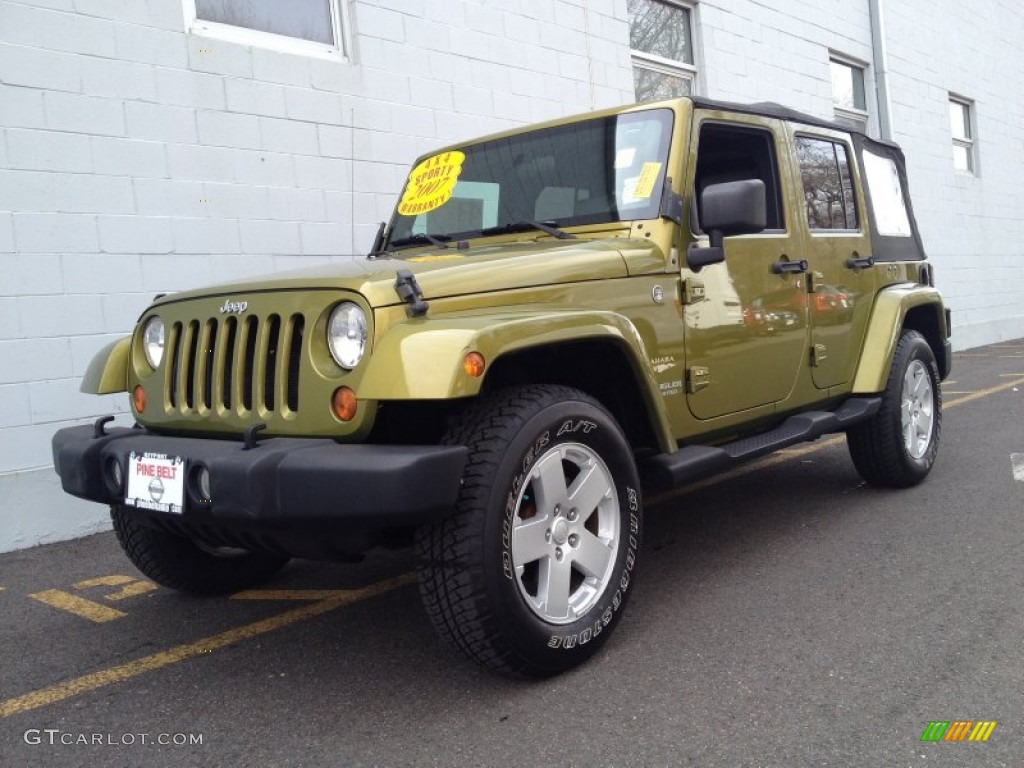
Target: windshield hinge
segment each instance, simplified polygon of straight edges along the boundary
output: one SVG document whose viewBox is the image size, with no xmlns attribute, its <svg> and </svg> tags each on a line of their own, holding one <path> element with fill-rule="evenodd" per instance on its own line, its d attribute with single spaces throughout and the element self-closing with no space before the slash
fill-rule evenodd
<svg viewBox="0 0 1024 768">
<path fill-rule="evenodd" d="M 691 305 L 705 300 L 706 296 L 704 283 L 698 279 L 692 278 L 688 278 L 683 281 L 683 299 L 682 303 L 685 305 Z"/>
<path fill-rule="evenodd" d="M 683 209 L 683 198 L 672 190 L 672 180 L 670 176 L 665 179 L 662 194 L 659 215 L 672 221 L 678 225 L 682 223 Z"/>
<path fill-rule="evenodd" d="M 398 270 L 395 285 L 395 289 L 401 299 L 410 305 L 407 311 L 410 317 L 424 316 L 427 312 L 430 304 L 422 299 L 422 292 L 414 274 L 408 270 Z"/>
</svg>

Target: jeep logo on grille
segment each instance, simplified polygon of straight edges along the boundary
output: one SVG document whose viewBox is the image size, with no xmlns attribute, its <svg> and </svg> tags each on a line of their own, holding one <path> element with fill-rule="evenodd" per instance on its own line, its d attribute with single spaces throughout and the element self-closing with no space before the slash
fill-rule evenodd
<svg viewBox="0 0 1024 768">
<path fill-rule="evenodd" d="M 247 309 L 248 304 L 244 301 L 234 302 L 227 300 L 223 306 L 219 310 L 221 314 L 243 314 Z"/>
</svg>

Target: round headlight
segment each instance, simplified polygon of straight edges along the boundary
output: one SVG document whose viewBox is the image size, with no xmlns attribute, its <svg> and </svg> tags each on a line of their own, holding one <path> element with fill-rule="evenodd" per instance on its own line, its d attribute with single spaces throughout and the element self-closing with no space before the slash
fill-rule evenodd
<svg viewBox="0 0 1024 768">
<path fill-rule="evenodd" d="M 151 317 L 145 326 L 142 339 L 144 352 L 148 363 L 153 369 L 158 368 L 163 358 L 165 339 L 165 330 L 163 321 L 158 317 Z"/>
<path fill-rule="evenodd" d="M 341 367 L 350 370 L 357 366 L 365 351 L 368 327 L 365 312 L 352 302 L 342 302 L 332 312 L 328 321 L 327 335 L 328 345 L 333 358 Z"/>
</svg>

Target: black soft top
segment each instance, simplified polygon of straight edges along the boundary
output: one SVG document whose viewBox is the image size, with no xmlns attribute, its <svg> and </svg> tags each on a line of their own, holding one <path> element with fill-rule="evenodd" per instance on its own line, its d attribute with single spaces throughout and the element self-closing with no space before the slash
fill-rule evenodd
<svg viewBox="0 0 1024 768">
<path fill-rule="evenodd" d="M 911 236 L 882 235 L 878 232 L 874 215 L 868 216 L 873 255 L 876 261 L 898 261 L 921 260 L 926 258 L 911 201 L 904 154 L 895 142 L 875 139 L 855 128 L 808 114 L 771 102 L 744 104 L 700 98 L 690 98 L 696 108 L 757 115 L 824 128 L 849 134 L 861 172 L 862 185 L 869 210 L 874 210 L 870 186 L 866 183 L 864 153 L 869 152 L 874 155 L 892 160 L 897 170 L 907 216 L 911 231 Z"/>
</svg>

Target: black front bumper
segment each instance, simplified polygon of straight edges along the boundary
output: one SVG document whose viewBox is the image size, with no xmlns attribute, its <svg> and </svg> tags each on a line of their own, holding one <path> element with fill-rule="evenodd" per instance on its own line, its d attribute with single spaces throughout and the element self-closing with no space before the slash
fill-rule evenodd
<svg viewBox="0 0 1024 768">
<path fill-rule="evenodd" d="M 424 446 L 342 445 L 328 439 L 275 438 L 262 440 L 247 450 L 242 442 L 220 439 L 164 436 L 137 429 L 110 429 L 82 426 L 59 430 L 52 439 L 54 465 L 65 491 L 80 498 L 111 505 L 124 504 L 126 491 L 115 482 L 112 462 L 120 463 L 122 478 L 127 476 L 129 454 L 160 454 L 184 459 L 185 499 L 181 513 L 137 509 L 138 515 L 184 532 L 255 530 L 265 534 L 277 532 L 278 545 L 301 533 L 333 539 L 332 549 L 363 551 L 379 531 L 423 524 L 442 518 L 455 504 L 468 451 L 465 446 Z M 196 478 L 200 467 L 209 471 L 210 500 L 201 498 Z M 349 535 L 348 547 L 337 537 Z"/>
</svg>

